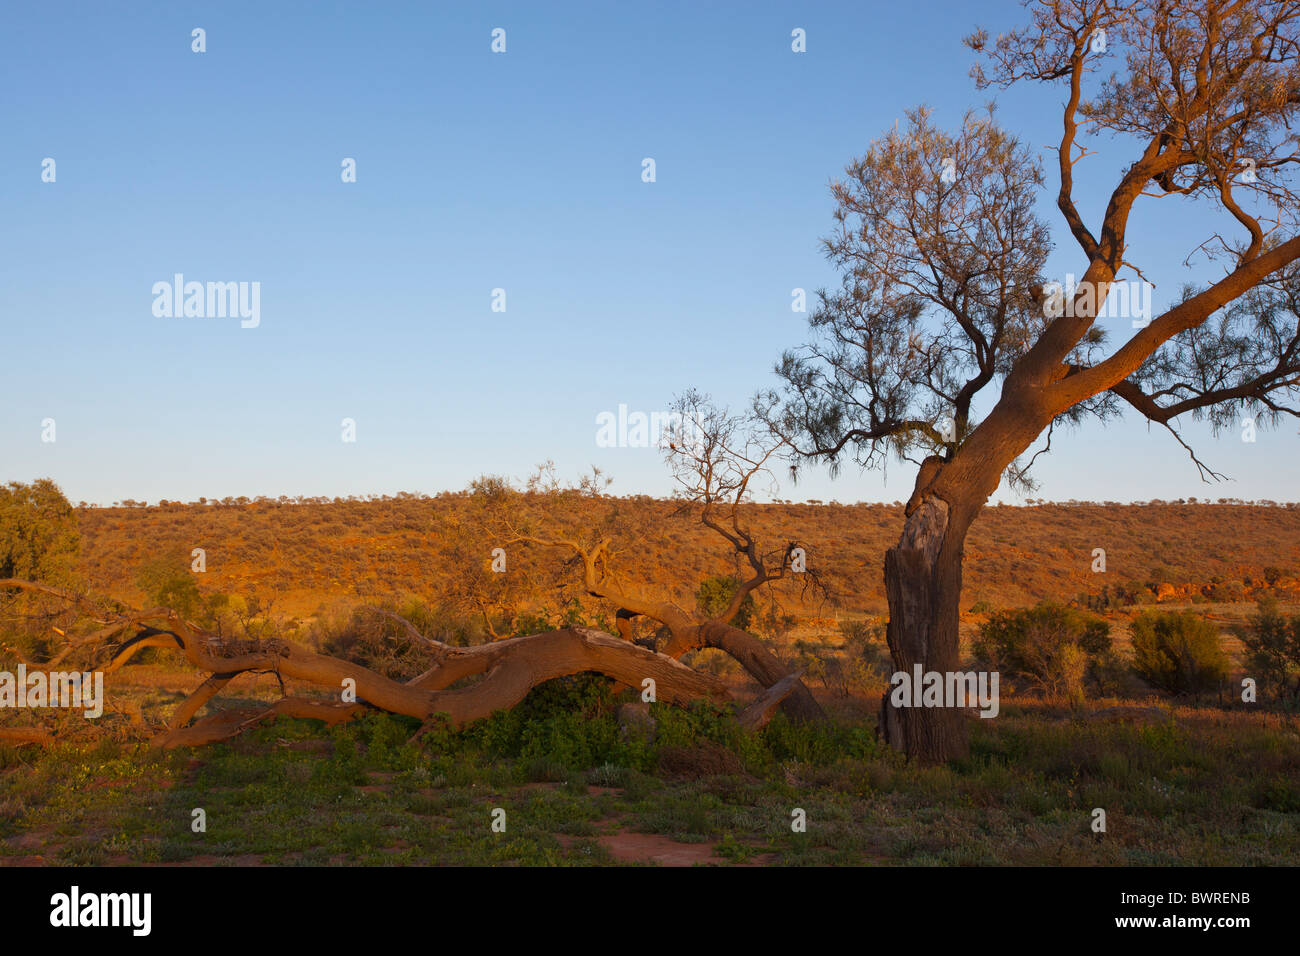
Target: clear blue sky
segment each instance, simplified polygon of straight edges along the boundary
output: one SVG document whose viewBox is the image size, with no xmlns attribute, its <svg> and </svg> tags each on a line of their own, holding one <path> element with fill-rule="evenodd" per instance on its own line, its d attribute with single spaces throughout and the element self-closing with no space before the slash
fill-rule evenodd
<svg viewBox="0 0 1300 956">
<path fill-rule="evenodd" d="M 73 501 L 273 495 L 340 495 L 457 489 L 482 472 L 521 476 L 548 457 L 567 478 L 596 463 L 615 479 L 612 493 L 667 493 L 672 485 L 655 449 L 597 448 L 595 418 L 601 411 L 666 409 L 674 394 L 693 385 L 736 407 L 774 379 L 770 368 L 782 349 L 804 341 L 806 317 L 790 312 L 790 291 L 836 281 L 817 244 L 832 226 L 828 181 L 912 106 L 927 102 L 947 126 L 987 99 L 967 78 L 972 56 L 959 41 L 977 23 L 998 31 L 1023 17 L 1018 4 L 917 1 L 906 3 L 449 4 L 414 3 L 6 4 L 0 24 L 0 361 L 0 481 L 52 476 Z M 1189 496 L 1293 499 L 1300 462 L 1294 424 L 1249 444 L 1187 428 L 1205 460 L 1237 481 L 1206 487 L 1183 451 L 1164 433 L 1134 422 L 1061 434 L 1037 467 L 1043 497 L 1123 500 Z M 1157 305 L 1195 274 L 1180 267 L 1207 213 L 1168 201 L 1139 208 L 1131 253 L 1157 285 Z M 188 280 L 261 282 L 261 326 L 244 330 L 236 318 L 155 318 L 151 287 L 180 271 Z M 907 498 L 911 467 L 808 479 L 781 495 L 855 501 Z M 1037 87 L 999 95 L 1000 120 L 1038 149 L 1058 139 L 1060 90 Z M 1080 169 L 1082 207 L 1095 220 L 1127 151 L 1107 140 Z M 1083 270 L 1048 194 L 1042 205 L 1057 238 L 1056 273 Z M 492 28 L 506 29 L 507 53 L 490 52 Z M 357 183 L 340 182 L 343 158 L 356 158 Z M 793 28 L 807 30 L 807 53 L 791 53 Z M 342 418 L 357 421 L 357 442 L 340 441 Z M 206 30 L 207 53 L 191 52 L 192 28 Z M 507 312 L 490 311 L 492 289 L 506 289 Z M 641 182 L 642 158 L 656 160 L 657 182 Z M 57 182 L 41 182 L 43 158 L 56 159 Z M 40 441 L 44 418 L 56 419 L 56 442 Z"/>
</svg>

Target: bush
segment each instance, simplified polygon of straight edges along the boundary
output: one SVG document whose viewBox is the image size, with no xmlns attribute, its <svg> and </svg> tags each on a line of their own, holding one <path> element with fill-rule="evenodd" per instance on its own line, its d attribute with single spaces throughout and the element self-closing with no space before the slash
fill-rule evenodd
<svg viewBox="0 0 1300 956">
<path fill-rule="evenodd" d="M 314 643 L 321 652 L 362 665 L 391 679 L 405 681 L 427 670 L 430 664 L 428 647 L 410 634 L 402 622 L 382 612 L 396 613 L 427 637 L 458 646 L 465 645 L 472 629 L 470 623 L 411 599 L 400 605 L 393 603 L 355 608 L 342 620 L 316 622 L 311 630 Z"/>
<path fill-rule="evenodd" d="M 1104 585 L 1098 594 L 1080 594 L 1077 602 L 1092 611 L 1103 611 L 1111 609 L 1130 606 L 1141 603 L 1152 603 L 1155 599 L 1154 591 L 1140 582 L 1131 580 L 1123 582 Z"/>
<path fill-rule="evenodd" d="M 839 626 L 844 641 L 839 654 L 825 656 L 822 680 L 825 687 L 846 698 L 852 690 L 866 691 L 873 683 L 886 681 L 892 670 L 892 661 L 886 642 L 887 622 L 882 618 L 842 622 Z"/>
<path fill-rule="evenodd" d="M 1245 597 L 1246 589 L 1241 581 L 1230 581 L 1214 580 L 1206 590 L 1206 595 L 1209 600 L 1216 603 L 1235 603 L 1243 601 Z"/>
<path fill-rule="evenodd" d="M 509 628 L 511 634 L 532 634 L 572 627 L 589 627 L 608 632 L 614 629 L 603 611 L 598 610 L 594 611 L 585 608 L 578 597 L 571 597 L 563 606 L 555 609 L 542 608 L 517 612 L 510 621 Z"/>
<path fill-rule="evenodd" d="M 1216 627 L 1194 612 L 1143 612 L 1134 619 L 1132 627 L 1135 672 L 1152 686 L 1174 694 L 1195 693 L 1210 689 L 1226 679 L 1229 665 Z"/>
<path fill-rule="evenodd" d="M 848 658 L 862 661 L 870 671 L 888 674 L 892 668 L 890 656 L 886 641 L 887 621 L 883 618 L 872 618 L 867 620 L 849 621 L 842 621 L 839 625 L 843 640 L 844 655 Z"/>
<path fill-rule="evenodd" d="M 713 576 L 700 583 L 697 593 L 697 604 L 700 612 L 709 618 L 713 618 L 722 614 L 730 604 L 740 584 L 736 578 L 719 576 Z M 737 613 L 730 623 L 739 630 L 747 630 L 757 608 L 752 592 L 743 600 Z"/>
<path fill-rule="evenodd" d="M 881 679 L 890 672 L 890 658 L 884 643 L 885 623 L 881 618 L 861 621 L 843 621 L 839 625 L 843 638 L 842 647 L 836 648 L 828 642 L 799 639 L 794 642 L 796 667 L 804 672 L 805 680 L 818 680 L 826 690 L 840 697 L 848 697 L 855 690 L 864 691 L 874 682 Z"/>
<path fill-rule="evenodd" d="M 80 544 L 76 515 L 71 505 L 56 484 L 48 479 L 40 479 L 29 484 L 13 482 L 0 486 L 0 578 L 19 578 L 61 585 L 70 583 Z"/>
<path fill-rule="evenodd" d="M 166 554 L 155 557 L 141 565 L 137 571 L 136 582 L 143 592 L 151 606 L 165 607 L 175 611 L 187 620 L 198 620 L 204 604 L 196 583 L 189 553 L 184 548 L 177 548 Z"/>
<path fill-rule="evenodd" d="M 1172 584 L 1174 579 L 1173 572 L 1168 568 L 1164 566 L 1153 567 L 1145 585 L 1155 592 L 1161 584 Z"/>
<path fill-rule="evenodd" d="M 1282 813 L 1300 814 L 1300 788 L 1294 781 L 1279 775 L 1271 780 L 1263 781 L 1256 785 L 1254 803 L 1257 808 Z"/>
<path fill-rule="evenodd" d="M 64 587 L 76 584 L 75 568 L 80 544 L 76 514 L 58 486 L 50 479 L 40 479 L 29 484 L 14 482 L 0 485 L 0 578 L 20 578 Z M 56 650 L 52 627 L 58 620 L 66 626 L 67 605 L 61 599 L 42 594 L 3 589 L 0 596 L 0 648 L 12 642 L 21 657 L 46 660 Z"/>
<path fill-rule="evenodd" d="M 1300 681 L 1295 681 L 1300 668 L 1300 615 L 1288 619 L 1280 613 L 1275 599 L 1267 597 L 1258 601 L 1256 613 L 1249 618 L 1246 626 L 1236 626 L 1232 629 L 1247 649 L 1249 666 L 1264 692 L 1277 699 L 1289 692 L 1293 701 L 1300 698 Z"/>
<path fill-rule="evenodd" d="M 474 497 L 481 498 L 490 503 L 498 503 L 509 497 L 513 489 L 508 478 L 501 476 L 484 474 L 471 480 L 467 492 Z"/>
<path fill-rule="evenodd" d="M 1134 695 L 1136 682 L 1128 661 L 1112 649 L 1095 656 L 1089 663 L 1087 678 L 1097 697 L 1127 698 Z"/>
<path fill-rule="evenodd" d="M 1025 680 L 1047 693 L 1065 696 L 1078 703 L 1084 695 L 1085 679 L 1090 669 L 1110 648 L 1109 624 L 1100 617 L 1072 608 L 1045 602 L 1034 608 L 1007 610 L 993 613 L 981 624 L 973 646 L 974 653 L 1006 676 Z"/>
</svg>

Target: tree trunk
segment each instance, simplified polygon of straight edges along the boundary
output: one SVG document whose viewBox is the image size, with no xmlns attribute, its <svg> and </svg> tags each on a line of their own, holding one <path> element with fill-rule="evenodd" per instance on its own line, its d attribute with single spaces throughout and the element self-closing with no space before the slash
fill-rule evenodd
<svg viewBox="0 0 1300 956">
<path fill-rule="evenodd" d="M 890 616 L 886 636 L 895 670 L 911 677 L 917 663 L 925 673 L 936 671 L 943 674 L 957 670 L 959 662 L 958 630 L 962 553 L 966 529 L 959 524 L 950 525 L 948 503 L 935 496 L 924 497 L 909 513 L 899 545 L 886 552 L 884 576 Z M 935 764 L 966 755 L 968 751 L 967 725 L 960 710 L 948 707 L 896 707 L 891 700 L 892 684 L 882 697 L 880 727 L 887 744 L 923 764 Z M 913 687 L 914 703 L 918 703 L 920 687 Z"/>
<path fill-rule="evenodd" d="M 792 674 L 792 669 L 771 653 L 757 637 L 728 624 L 709 623 L 701 628 L 702 643 L 706 646 L 721 649 L 732 657 L 757 681 L 767 690 Z M 794 722 L 824 720 L 826 716 L 822 708 L 806 685 L 796 676 L 794 687 L 780 703 L 781 710 Z"/>
</svg>

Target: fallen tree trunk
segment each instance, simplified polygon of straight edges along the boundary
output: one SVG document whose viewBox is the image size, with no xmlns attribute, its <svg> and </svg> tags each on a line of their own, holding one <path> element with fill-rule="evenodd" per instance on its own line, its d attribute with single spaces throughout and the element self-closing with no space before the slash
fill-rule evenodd
<svg viewBox="0 0 1300 956">
<path fill-rule="evenodd" d="M 154 738 L 150 745 L 166 750 L 184 746 L 201 746 L 229 739 L 272 717 L 283 716 L 321 720 L 331 726 L 356 719 L 369 709 L 362 704 L 337 704 L 286 697 L 264 708 L 234 708 L 215 712 L 189 726 L 178 726 Z"/>
<path fill-rule="evenodd" d="M 768 723 L 777 709 L 798 687 L 802 686 L 800 673 L 791 673 L 775 683 L 739 713 L 737 719 L 740 726 L 753 730 L 760 729 Z"/>
<path fill-rule="evenodd" d="M 16 746 L 26 745 L 51 746 L 56 742 L 53 736 L 40 728 L 30 727 L 20 727 L 18 728 L 0 728 L 0 743 L 5 743 Z"/>
<path fill-rule="evenodd" d="M 728 624 L 711 622 L 700 627 L 700 637 L 703 645 L 723 650 L 737 661 L 756 680 L 768 691 L 793 675 L 788 692 L 779 702 L 782 709 L 789 718 L 797 722 L 804 721 L 825 720 L 825 713 L 802 679 L 802 674 L 792 672 L 790 666 L 780 660 L 755 636 Z"/>
<path fill-rule="evenodd" d="M 724 684 L 669 657 L 592 628 L 572 627 L 462 648 L 423 638 L 434 666 L 408 682 L 399 682 L 353 662 L 318 653 L 294 643 L 276 639 L 261 641 L 229 639 L 203 630 L 167 609 L 130 613 L 103 625 L 93 636 L 103 639 L 135 626 L 139 632 L 115 648 L 102 670 L 106 675 L 120 669 L 145 647 L 179 649 L 190 664 L 209 675 L 174 711 L 166 731 L 153 739 L 161 747 L 204 744 L 227 738 L 277 714 L 321 719 L 331 724 L 354 719 L 372 708 L 427 721 L 442 717 L 456 728 L 519 704 L 535 686 L 556 678 L 592 671 L 639 689 L 652 680 L 657 700 L 681 705 L 695 699 L 728 700 L 730 696 Z M 246 673 L 273 673 L 280 679 L 298 680 L 337 696 L 337 701 L 286 697 L 265 707 L 221 711 L 189 726 L 200 710 L 237 677 Z M 0 737 L 23 742 L 48 742 L 43 730 L 13 729 Z M 0 585 L 48 593 L 60 593 L 46 585 L 5 578 Z M 452 688 L 463 679 L 482 675 L 482 679 L 466 687 Z M 76 649 L 90 644 L 84 637 L 68 641 Z M 60 596 L 81 602 L 81 597 L 64 591 Z"/>
<path fill-rule="evenodd" d="M 593 629 L 574 627 L 465 648 L 438 645 L 442 661 L 410 682 L 400 683 L 354 663 L 316 653 L 286 642 L 273 642 L 251 649 L 236 641 L 224 657 L 198 634 L 180 640 L 188 661 L 214 675 L 180 706 L 170 731 L 155 741 L 163 747 L 208 743 L 231 737 L 275 714 L 316 718 L 331 723 L 354 719 L 370 707 L 426 721 L 442 716 L 455 728 L 517 705 L 533 687 L 555 678 L 587 672 L 599 673 L 638 688 L 648 678 L 654 680 L 657 699 L 680 705 L 699 697 L 723 701 L 730 697 L 723 684 L 674 660 Z M 338 691 L 340 704 L 285 698 L 266 708 L 247 710 L 238 716 L 215 715 L 189 729 L 184 724 L 236 674 L 248 671 L 268 672 Z M 466 688 L 447 689 L 462 678 L 485 673 L 484 679 Z M 160 641 L 150 636 L 122 653 L 130 655 L 138 645 Z M 342 699 L 345 689 L 355 695 L 353 704 Z M 180 630 L 188 626 L 176 620 Z"/>
</svg>

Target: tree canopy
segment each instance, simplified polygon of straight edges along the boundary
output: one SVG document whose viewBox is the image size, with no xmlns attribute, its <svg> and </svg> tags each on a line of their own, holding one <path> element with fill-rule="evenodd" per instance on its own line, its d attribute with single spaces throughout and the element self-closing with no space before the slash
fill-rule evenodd
<svg viewBox="0 0 1300 956">
<path fill-rule="evenodd" d="M 29 483 L 13 482 L 0 486 L 0 578 L 21 578 L 59 584 L 67 583 L 72 576 L 80 542 L 74 509 L 57 485 L 47 477 Z"/>
</svg>

